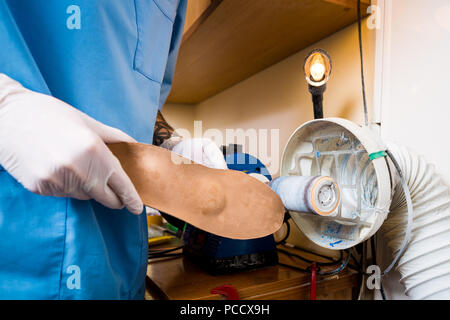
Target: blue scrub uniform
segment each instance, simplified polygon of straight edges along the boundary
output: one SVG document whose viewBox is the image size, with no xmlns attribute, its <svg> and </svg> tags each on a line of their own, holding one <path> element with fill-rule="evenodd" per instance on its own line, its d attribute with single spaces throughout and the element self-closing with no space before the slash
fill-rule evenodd
<svg viewBox="0 0 450 320">
<path fill-rule="evenodd" d="M 169 92 L 184 23 L 187 0 L 0 0 L 0 71 L 30 89 L 51 95 L 68 103 L 103 123 L 120 129 L 141 142 L 151 143 L 157 110 L 161 107 Z M 0 166 L 0 299 L 143 299 L 145 289 L 144 282 L 147 263 L 147 228 L 145 215 L 135 216 L 125 210 L 111 210 L 94 201 L 82 201 L 66 198 L 46 197 L 30 193 Z"/>
</svg>

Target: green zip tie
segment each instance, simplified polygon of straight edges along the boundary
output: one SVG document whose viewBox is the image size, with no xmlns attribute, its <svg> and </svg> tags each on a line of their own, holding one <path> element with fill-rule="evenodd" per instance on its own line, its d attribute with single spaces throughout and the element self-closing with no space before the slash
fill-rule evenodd
<svg viewBox="0 0 450 320">
<path fill-rule="evenodd" d="M 374 160 L 378 158 L 387 156 L 387 155 L 386 151 L 378 151 L 380 152 L 376 152 L 369 154 L 369 156 L 370 160 Z"/>
</svg>

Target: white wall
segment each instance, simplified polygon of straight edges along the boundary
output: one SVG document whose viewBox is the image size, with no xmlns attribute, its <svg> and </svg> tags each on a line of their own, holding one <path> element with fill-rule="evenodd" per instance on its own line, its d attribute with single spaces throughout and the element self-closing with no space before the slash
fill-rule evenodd
<svg viewBox="0 0 450 320">
<path fill-rule="evenodd" d="M 382 136 L 407 146 L 417 153 L 422 154 L 431 162 L 435 164 L 438 172 L 442 173 L 444 180 L 448 185 L 450 181 L 450 40 L 450 0 L 435 0 L 431 1 L 417 0 L 389 0 L 384 2 L 387 10 L 392 12 L 386 12 L 385 29 L 377 44 L 383 47 L 383 55 L 377 62 L 381 68 L 376 71 L 377 82 L 382 84 L 380 94 L 382 130 Z"/>
<path fill-rule="evenodd" d="M 421 0 L 380 0 L 380 7 L 385 10 L 382 15 L 384 23 L 377 34 L 376 44 L 378 53 L 375 64 L 375 116 L 381 123 L 381 131 L 382 137 L 407 146 L 414 152 L 424 155 L 429 162 L 435 164 L 437 171 L 441 173 L 444 181 L 449 185 L 450 179 L 450 132 L 449 128 L 450 112 L 450 105 L 448 98 L 450 79 L 450 1 L 446 0 L 425 1 Z M 384 278 L 384 285 L 387 296 L 394 299 L 407 299 L 403 292 L 404 288 L 399 284 L 400 274 L 394 270 Z M 385 249 L 378 262 L 385 265 L 391 262 L 391 254 Z M 383 240 L 379 239 L 380 247 L 384 247 Z"/>
<path fill-rule="evenodd" d="M 192 135 L 194 126 L 193 125 L 195 118 L 195 106 L 191 105 L 181 104 L 171 104 L 168 103 L 163 106 L 162 113 L 166 120 L 174 129 L 181 128 L 188 130 Z M 182 130 L 178 132 L 182 135 Z"/>
</svg>

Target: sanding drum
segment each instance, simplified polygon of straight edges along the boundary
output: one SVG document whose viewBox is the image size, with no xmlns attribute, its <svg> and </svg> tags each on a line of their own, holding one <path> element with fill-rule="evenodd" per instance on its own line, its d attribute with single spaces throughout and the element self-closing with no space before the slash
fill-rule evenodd
<svg viewBox="0 0 450 320">
<path fill-rule="evenodd" d="M 338 185 L 331 177 L 325 176 L 282 176 L 271 181 L 269 185 L 278 195 L 281 199 L 286 209 L 293 211 L 317 214 L 323 216 L 329 216 L 335 214 L 340 201 L 340 191 Z"/>
</svg>

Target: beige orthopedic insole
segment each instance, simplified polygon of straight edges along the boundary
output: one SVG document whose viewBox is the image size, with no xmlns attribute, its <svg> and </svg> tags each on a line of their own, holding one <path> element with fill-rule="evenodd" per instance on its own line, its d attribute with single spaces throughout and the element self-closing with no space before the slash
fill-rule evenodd
<svg viewBox="0 0 450 320">
<path fill-rule="evenodd" d="M 192 162 L 170 151 L 156 146 L 138 143 L 117 143 L 107 145 L 113 153 L 119 160 L 122 166 L 132 181 L 144 204 L 169 214 L 210 233 L 234 239 L 248 239 L 262 237 L 276 232 L 282 225 L 285 210 L 279 197 L 270 187 L 245 173 L 231 170 L 212 169 Z"/>
</svg>

